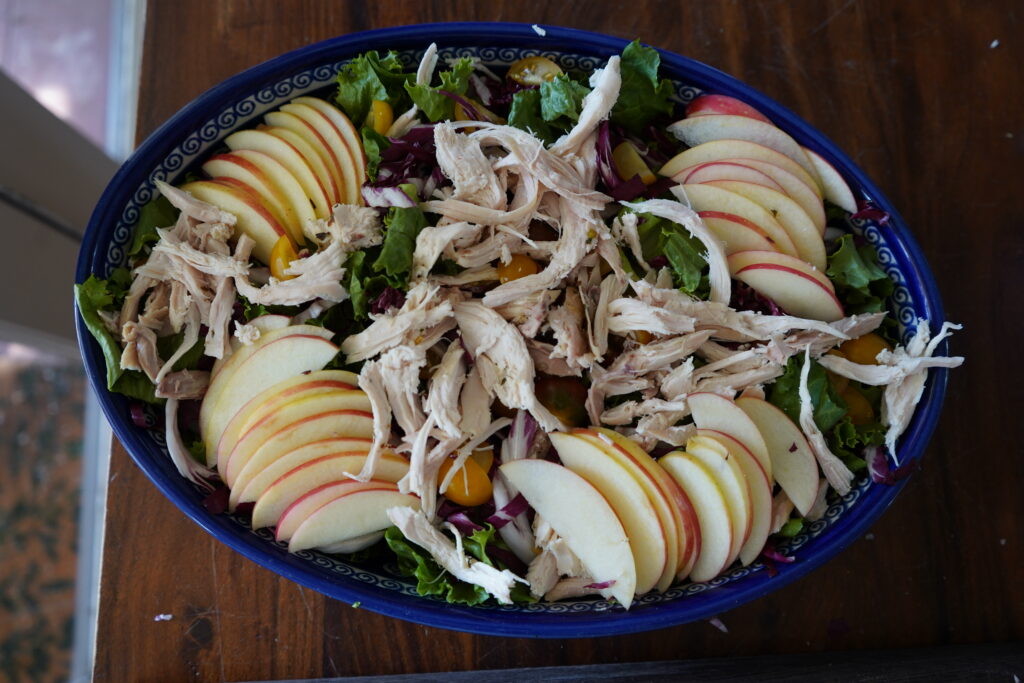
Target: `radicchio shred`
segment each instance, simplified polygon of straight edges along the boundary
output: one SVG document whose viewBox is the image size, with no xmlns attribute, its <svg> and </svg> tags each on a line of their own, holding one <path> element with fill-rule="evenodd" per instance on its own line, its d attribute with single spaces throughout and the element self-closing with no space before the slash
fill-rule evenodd
<svg viewBox="0 0 1024 683">
<path fill-rule="evenodd" d="M 875 483 L 889 485 L 894 485 L 920 468 L 920 463 L 917 459 L 910 461 L 892 470 L 883 449 L 877 446 L 872 446 L 865 449 L 864 456 L 870 478 Z"/>
</svg>

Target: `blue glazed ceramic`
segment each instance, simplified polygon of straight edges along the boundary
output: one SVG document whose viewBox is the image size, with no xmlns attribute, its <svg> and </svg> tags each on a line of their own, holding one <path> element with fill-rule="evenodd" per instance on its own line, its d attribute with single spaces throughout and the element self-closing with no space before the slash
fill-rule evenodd
<svg viewBox="0 0 1024 683">
<path fill-rule="evenodd" d="M 903 486 L 876 485 L 862 477 L 850 492 L 781 550 L 797 558 L 794 563 L 778 565 L 774 576 L 760 563 L 734 570 L 707 583 L 679 585 L 663 594 L 642 595 L 629 611 L 601 599 L 507 607 L 459 607 L 416 595 L 414 587 L 384 566 L 354 566 L 312 551 L 292 555 L 265 530 L 253 533 L 244 520 L 226 515 L 211 515 L 202 507 L 203 494 L 178 474 L 167 455 L 161 435 L 133 426 L 126 398 L 106 392 L 103 356 L 79 317 L 76 325 L 87 372 L 117 437 L 157 488 L 206 531 L 252 560 L 285 577 L 337 599 L 390 616 L 442 628 L 486 634 L 531 637 L 575 637 L 619 634 L 655 629 L 711 617 L 780 588 L 819 567 L 862 534 L 892 502 Z M 437 42 L 443 57 L 474 55 L 490 66 L 503 67 L 524 56 L 542 54 L 571 69 L 592 70 L 625 47 L 628 41 L 593 33 L 547 26 L 543 37 L 529 25 L 457 23 L 399 27 L 343 36 L 288 53 L 242 73 L 207 91 L 155 131 L 115 175 L 92 215 L 79 258 L 75 282 L 82 282 L 92 273 L 104 278 L 124 261 L 124 252 L 141 207 L 155 195 L 154 180 L 177 181 L 225 136 L 293 97 L 317 91 L 330 92 L 338 66 L 367 49 L 396 50 L 410 67 L 430 42 Z M 879 250 L 884 267 L 897 285 L 891 306 L 907 337 L 919 318 L 926 318 L 936 330 L 944 318 L 934 279 L 904 221 L 863 172 L 826 137 L 773 100 L 723 73 L 682 56 L 662 51 L 662 74 L 676 82 L 676 96 L 685 103 L 703 90 L 735 96 L 759 109 L 802 144 L 821 154 L 846 178 L 858 199 L 869 200 L 892 217 L 883 225 L 860 219 L 851 226 Z M 937 421 L 945 388 L 946 370 L 933 370 L 913 421 L 902 438 L 898 456 L 901 463 L 920 458 Z"/>
</svg>

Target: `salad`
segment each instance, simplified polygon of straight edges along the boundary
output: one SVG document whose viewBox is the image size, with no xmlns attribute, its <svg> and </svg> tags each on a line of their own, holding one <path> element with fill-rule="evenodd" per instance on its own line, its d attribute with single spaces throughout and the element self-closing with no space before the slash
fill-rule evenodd
<svg viewBox="0 0 1024 683">
<path fill-rule="evenodd" d="M 933 367 L 957 367 L 963 358 L 935 356 L 937 346 L 956 326 L 919 320 L 905 344 L 886 308 L 893 286 L 870 245 L 850 231 L 848 218 L 880 213 L 856 199 L 838 171 L 749 105 L 729 96 L 705 93 L 685 105 L 658 72 L 659 53 L 635 42 L 592 73 L 567 73 L 545 56 L 527 57 L 500 71 L 469 57 L 440 63 L 433 44 L 413 72 L 394 55 L 368 52 L 345 64 L 329 97 L 300 96 L 234 134 L 176 186 L 157 182 L 160 196 L 143 209 L 121 269 L 75 286 L 78 310 L 106 357 L 108 389 L 131 397 L 135 424 L 164 431 L 169 456 L 181 474 L 206 491 L 208 509 L 249 517 L 253 528 L 272 527 L 294 553 L 308 549 L 395 564 L 425 594 L 464 604 L 550 600 L 598 594 L 629 608 L 636 596 L 687 581 L 709 581 L 737 564 L 789 562 L 778 544 L 824 514 L 830 498 L 847 494 L 858 476 L 889 484 L 908 472 L 888 465 Z"/>
</svg>

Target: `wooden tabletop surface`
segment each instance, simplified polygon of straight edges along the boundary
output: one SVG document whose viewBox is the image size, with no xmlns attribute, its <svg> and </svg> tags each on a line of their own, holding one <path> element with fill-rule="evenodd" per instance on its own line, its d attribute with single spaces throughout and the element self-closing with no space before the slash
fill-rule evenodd
<svg viewBox="0 0 1024 683">
<path fill-rule="evenodd" d="M 413 23 L 464 20 L 498 20 L 570 26 L 633 38 L 683 54 L 728 72 L 791 108 L 845 149 L 902 212 L 937 275 L 948 317 L 966 325 L 951 346 L 968 361 L 951 375 L 944 414 L 919 471 L 872 531 L 812 575 L 771 595 L 719 616 L 728 632 L 702 622 L 631 636 L 555 641 L 472 636 L 405 623 L 334 601 L 278 577 L 219 544 L 164 499 L 117 445 L 111 463 L 95 674 L 98 680 L 245 680 L 426 672 L 935 646 L 1024 640 L 1024 448 L 1024 381 L 1018 347 L 1024 336 L 1024 52 L 1020 38 L 1024 9 L 1017 0 L 974 2 L 947 0 L 862 0 L 730 2 L 581 0 L 546 3 L 460 1 L 377 2 L 180 0 L 149 3 L 138 114 L 140 140 L 204 89 L 256 63 L 321 39 L 366 29 Z"/>
</svg>

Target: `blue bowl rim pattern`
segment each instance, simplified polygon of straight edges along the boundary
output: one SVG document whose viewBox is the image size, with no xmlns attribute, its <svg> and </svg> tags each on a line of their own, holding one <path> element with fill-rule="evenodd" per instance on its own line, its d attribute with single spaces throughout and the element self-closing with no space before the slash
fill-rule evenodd
<svg viewBox="0 0 1024 683">
<path fill-rule="evenodd" d="M 226 517 L 209 515 L 200 499 L 171 466 L 147 458 L 148 444 L 127 418 L 127 400 L 106 391 L 103 357 L 77 313 L 76 328 L 88 375 L 115 434 L 138 465 L 165 496 L 207 532 L 250 559 L 284 577 L 345 602 L 356 603 L 381 614 L 431 626 L 481 634 L 526 637 L 587 637 L 639 632 L 709 618 L 778 589 L 822 565 L 863 534 L 895 498 L 907 480 L 892 486 L 868 485 L 857 503 L 861 514 L 840 516 L 827 530 L 827 535 L 800 552 L 796 563 L 779 565 L 773 577 L 751 575 L 683 598 L 626 610 L 538 613 L 456 606 L 323 575 L 306 561 L 287 554 L 252 533 L 244 533 Z M 149 170 L 173 149 L 185 132 L 198 128 L 214 111 L 308 66 L 346 59 L 371 49 L 423 49 L 432 41 L 443 47 L 512 47 L 605 57 L 620 53 L 629 41 L 593 32 L 546 26 L 544 37 L 527 24 L 468 22 L 403 26 L 349 34 L 300 48 L 246 70 L 207 90 L 151 134 L 111 180 L 90 220 L 77 263 L 76 284 L 83 281 L 102 264 L 107 233 L 134 189 L 149 178 Z M 827 158 L 856 190 L 890 215 L 891 243 L 917 311 L 936 329 L 944 319 L 938 288 L 921 251 L 902 219 L 874 184 L 833 142 L 775 101 L 717 69 L 660 49 L 665 74 L 705 90 L 737 96 L 760 110 L 801 143 Z M 937 423 L 945 391 L 947 370 L 933 371 L 915 417 L 901 440 L 900 462 L 919 459 Z"/>
</svg>

